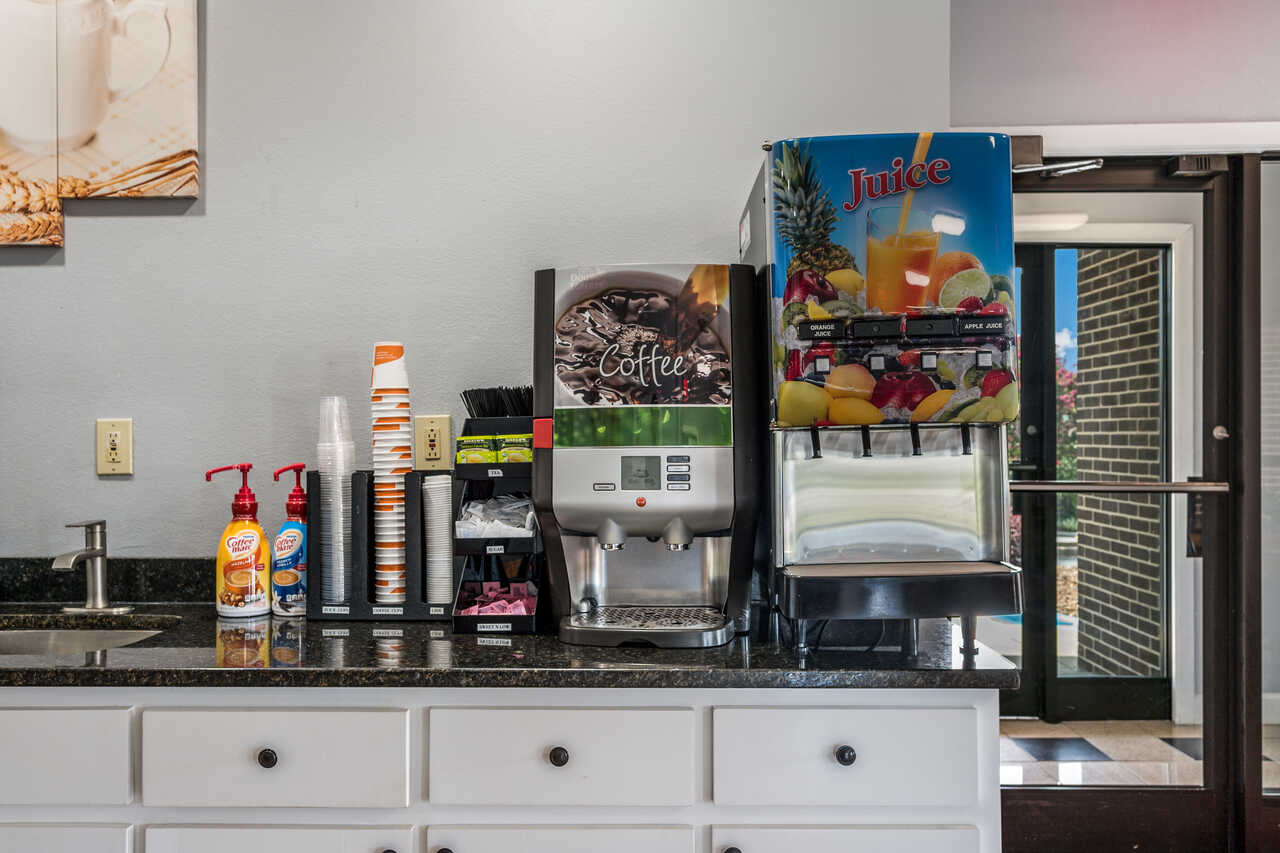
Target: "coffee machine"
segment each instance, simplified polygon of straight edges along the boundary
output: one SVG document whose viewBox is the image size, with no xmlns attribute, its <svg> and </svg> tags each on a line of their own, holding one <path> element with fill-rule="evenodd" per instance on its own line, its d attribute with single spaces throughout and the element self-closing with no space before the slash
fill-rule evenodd
<svg viewBox="0 0 1280 853">
<path fill-rule="evenodd" d="M 552 603 L 562 641 L 584 645 L 641 644 L 669 648 L 717 646 L 749 627 L 749 592 L 756 550 L 758 503 L 765 490 L 763 367 L 762 303 L 753 269 L 742 265 L 672 264 L 599 266 L 538 271 L 535 276 L 534 499 L 547 555 Z"/>
</svg>

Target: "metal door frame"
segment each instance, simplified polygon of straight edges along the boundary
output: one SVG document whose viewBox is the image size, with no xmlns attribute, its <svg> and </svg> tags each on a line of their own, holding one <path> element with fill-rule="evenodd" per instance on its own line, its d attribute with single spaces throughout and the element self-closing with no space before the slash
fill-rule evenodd
<svg viewBox="0 0 1280 853">
<path fill-rule="evenodd" d="M 1109 158 L 1101 169 L 1049 177 L 1036 173 L 1014 175 L 1014 192 L 1200 192 L 1203 197 L 1204 372 L 1218 381 L 1203 385 L 1203 480 L 1227 485 L 1228 491 L 1205 495 L 1203 602 L 1204 785 L 1200 788 L 1120 787 L 1004 788 L 1003 795 L 1004 850 L 1087 849 L 1140 849 L 1148 851 L 1223 850 L 1264 850 L 1261 828 L 1280 814 L 1280 801 L 1273 805 L 1261 798 L 1260 606 L 1259 383 L 1258 155 L 1230 156 L 1228 172 L 1178 178 L 1169 174 L 1166 157 Z"/>
</svg>

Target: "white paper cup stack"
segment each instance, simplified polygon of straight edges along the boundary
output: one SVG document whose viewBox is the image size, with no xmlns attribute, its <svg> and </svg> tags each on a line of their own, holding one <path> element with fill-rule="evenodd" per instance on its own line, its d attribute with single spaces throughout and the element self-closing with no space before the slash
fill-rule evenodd
<svg viewBox="0 0 1280 853">
<path fill-rule="evenodd" d="M 447 476 L 429 476 L 422 479 L 423 519 L 426 543 L 426 568 L 427 602 L 433 604 L 451 603 L 453 595 L 452 582 L 452 543 L 453 531 L 452 508 L 452 479 Z"/>
<path fill-rule="evenodd" d="M 380 342 L 375 344 L 371 380 L 372 437 L 374 480 L 374 598 L 377 603 L 402 603 L 406 600 L 405 579 L 405 498 L 404 475 L 412 469 L 413 443 L 408 380 L 402 342 Z"/>
</svg>

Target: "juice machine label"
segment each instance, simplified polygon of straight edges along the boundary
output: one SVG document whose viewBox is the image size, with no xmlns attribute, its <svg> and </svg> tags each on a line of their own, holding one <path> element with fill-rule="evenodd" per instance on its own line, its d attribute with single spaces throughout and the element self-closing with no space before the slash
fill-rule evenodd
<svg viewBox="0 0 1280 853">
<path fill-rule="evenodd" d="M 924 133 L 808 138 L 774 143 L 768 160 L 772 251 L 771 309 L 777 426 L 1012 421 L 1017 414 L 1012 198 L 1009 141 L 1003 134 Z"/>
<path fill-rule="evenodd" d="M 732 387 L 729 321 L 729 269 L 727 265 L 663 265 L 659 266 L 609 266 L 556 270 L 555 332 L 553 338 L 555 445 L 559 447 L 616 446 L 732 445 Z"/>
</svg>

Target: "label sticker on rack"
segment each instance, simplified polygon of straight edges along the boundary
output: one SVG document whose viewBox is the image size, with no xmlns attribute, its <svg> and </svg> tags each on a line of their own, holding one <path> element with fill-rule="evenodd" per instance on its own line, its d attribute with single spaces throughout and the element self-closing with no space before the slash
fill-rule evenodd
<svg viewBox="0 0 1280 853">
<path fill-rule="evenodd" d="M 432 629 L 434 630 L 429 631 L 429 638 L 433 639 L 437 639 L 445 637 L 445 631 L 437 629 Z"/>
<path fill-rule="evenodd" d="M 350 630 L 346 628 L 324 628 L 322 631 L 322 637 L 327 638 L 342 638 L 350 636 Z"/>
<path fill-rule="evenodd" d="M 350 612 L 350 606 L 322 606 L 322 614 L 331 615 L 348 615 Z"/>
<path fill-rule="evenodd" d="M 478 623 L 475 630 L 479 631 L 512 632 L 512 623 Z"/>
<path fill-rule="evenodd" d="M 383 607 L 375 606 L 371 608 L 373 615 L 403 615 L 404 611 L 403 606 L 391 607 L 381 606 Z M 375 636 L 377 635 L 375 631 Z"/>
<path fill-rule="evenodd" d="M 490 545 L 486 546 L 486 554 L 505 554 L 505 545 L 498 544 L 500 545 Z"/>
<path fill-rule="evenodd" d="M 429 615 L 435 616 L 438 615 L 444 615 L 445 611 L 444 606 L 433 606 L 428 608 Z"/>
<path fill-rule="evenodd" d="M 380 629 L 376 628 L 372 630 L 372 636 L 376 638 L 394 638 L 403 637 L 404 633 L 403 629 Z M 387 610 L 392 608 L 383 608 Z M 376 613 L 377 608 L 374 609 Z"/>
<path fill-rule="evenodd" d="M 491 468 L 487 470 L 487 476 L 490 478 L 500 478 L 504 476 L 504 473 L 502 469 Z"/>
<path fill-rule="evenodd" d="M 477 645 L 482 646 L 489 646 L 512 647 L 513 641 L 509 638 L 499 638 L 477 637 Z"/>
</svg>

